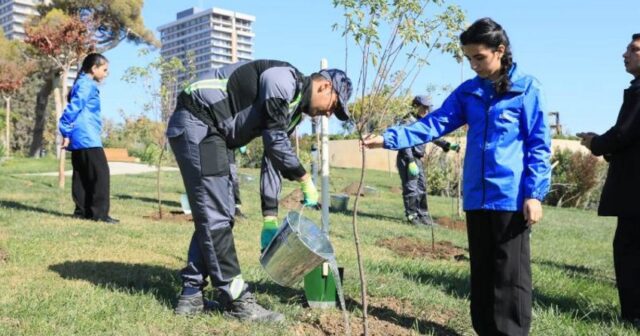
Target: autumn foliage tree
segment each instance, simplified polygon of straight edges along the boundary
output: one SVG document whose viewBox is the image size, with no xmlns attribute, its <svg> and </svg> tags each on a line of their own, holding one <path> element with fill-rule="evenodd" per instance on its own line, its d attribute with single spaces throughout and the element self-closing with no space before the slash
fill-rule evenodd
<svg viewBox="0 0 640 336">
<path fill-rule="evenodd" d="M 25 42 L 34 47 L 42 57 L 42 62 L 48 64 L 55 70 L 58 81 L 58 87 L 54 89 L 54 96 L 56 115 L 56 121 L 60 120 L 67 95 L 68 87 L 66 81 L 71 67 L 81 61 L 89 52 L 93 51 L 95 44 L 89 29 L 91 22 L 84 22 L 77 16 L 70 16 L 59 10 L 52 10 L 43 17 L 34 19 L 25 29 L 27 35 Z M 56 144 L 60 160 L 59 169 L 59 186 L 64 188 L 64 153 L 59 147 L 62 142 L 61 137 L 56 129 Z"/>
<path fill-rule="evenodd" d="M 33 62 L 27 58 L 25 54 L 26 47 L 21 41 L 8 41 L 0 28 L 0 93 L 5 101 L 5 121 L 4 125 L 5 131 L 5 156 L 9 156 L 11 151 L 11 98 L 22 85 L 28 75 L 34 68 Z"/>
</svg>

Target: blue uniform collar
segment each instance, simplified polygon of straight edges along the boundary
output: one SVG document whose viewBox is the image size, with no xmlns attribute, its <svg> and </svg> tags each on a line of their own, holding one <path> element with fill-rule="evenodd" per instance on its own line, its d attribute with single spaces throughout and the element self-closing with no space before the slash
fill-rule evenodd
<svg viewBox="0 0 640 336">
<path fill-rule="evenodd" d="M 482 78 L 477 76 L 472 79 L 472 85 L 465 87 L 462 91 L 469 93 L 482 97 L 487 90 L 493 92 L 493 83 L 491 80 Z M 511 68 L 509 74 L 512 84 L 509 92 L 516 93 L 521 93 L 525 91 L 527 86 L 528 79 L 520 72 L 516 63 L 514 63 Z"/>
</svg>

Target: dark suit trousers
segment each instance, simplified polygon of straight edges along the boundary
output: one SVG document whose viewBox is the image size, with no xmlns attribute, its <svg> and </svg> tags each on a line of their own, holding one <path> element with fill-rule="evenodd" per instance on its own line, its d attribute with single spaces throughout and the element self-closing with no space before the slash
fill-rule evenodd
<svg viewBox="0 0 640 336">
<path fill-rule="evenodd" d="M 621 315 L 623 319 L 631 320 L 640 318 L 640 217 L 618 217 L 618 223 L 613 242 L 613 251 L 615 272 L 621 308 Z"/>
<path fill-rule="evenodd" d="M 529 237 L 530 229 L 526 224 L 522 212 L 494 211 L 478 211 L 467 211 L 467 229 L 469 244 L 471 275 L 471 313 L 473 328 L 480 336 L 489 335 L 528 335 L 531 322 L 532 298 L 532 283 L 530 257 L 530 242 Z"/>
<path fill-rule="evenodd" d="M 73 168 L 72 185 L 72 195 L 75 205 L 74 214 L 85 218 L 94 219 L 103 219 L 109 216 L 110 201 L 109 197 L 110 193 L 110 172 L 106 157 L 103 148 L 97 147 L 72 151 L 72 164 Z"/>
</svg>

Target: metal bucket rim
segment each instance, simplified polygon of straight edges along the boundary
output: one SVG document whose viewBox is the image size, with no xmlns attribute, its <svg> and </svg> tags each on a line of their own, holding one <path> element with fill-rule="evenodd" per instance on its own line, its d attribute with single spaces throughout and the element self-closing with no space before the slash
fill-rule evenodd
<svg viewBox="0 0 640 336">
<path fill-rule="evenodd" d="M 291 228 L 293 232 L 295 232 L 300 242 L 304 245 L 306 249 L 315 255 L 327 261 L 327 258 L 313 250 L 302 237 L 302 235 L 299 229 L 299 225 L 301 217 L 305 219 L 312 225 L 318 227 L 312 220 L 306 217 L 302 216 L 302 214 L 295 211 L 289 211 L 286 216 L 285 220 Z M 335 254 L 332 244 L 327 235 L 322 235 L 326 240 L 328 244 L 327 245 L 330 249 L 329 254 Z M 298 222 L 294 227 L 289 219 L 292 214 L 298 215 Z"/>
</svg>

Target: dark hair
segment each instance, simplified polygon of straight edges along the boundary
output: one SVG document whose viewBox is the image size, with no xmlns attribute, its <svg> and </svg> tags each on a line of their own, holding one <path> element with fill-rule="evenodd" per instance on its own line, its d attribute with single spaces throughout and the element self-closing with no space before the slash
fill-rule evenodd
<svg viewBox="0 0 640 336">
<path fill-rule="evenodd" d="M 634 41 L 640 39 L 640 33 L 635 33 L 637 34 L 633 34 L 632 37 L 632 41 Z"/>
<path fill-rule="evenodd" d="M 481 18 L 468 27 L 460 36 L 460 41 L 462 45 L 475 44 L 482 44 L 495 51 L 501 45 L 505 45 L 505 51 L 501 59 L 501 64 L 500 75 L 498 79 L 495 83 L 495 89 L 498 94 L 506 93 L 511 87 L 511 82 L 509 76 L 509 72 L 513 63 L 512 54 L 509 39 L 505 30 L 497 23 L 490 18 Z"/>
<path fill-rule="evenodd" d="M 73 84 L 75 84 L 82 73 L 91 73 L 93 66 L 100 66 L 106 63 L 108 63 L 108 59 L 100 53 L 91 53 L 85 57 L 80 68 L 76 77 Z M 71 98 L 71 89 L 67 96 L 67 101 L 70 102 Z"/>
</svg>

